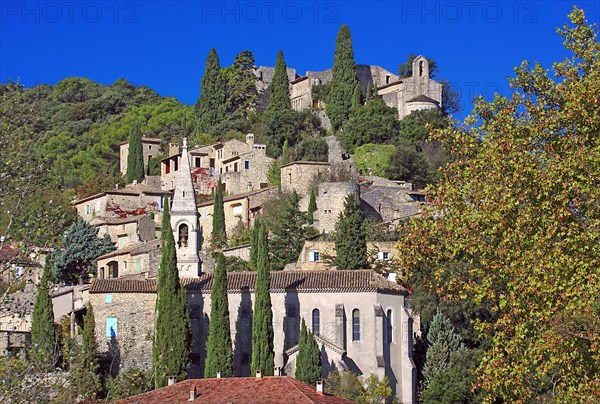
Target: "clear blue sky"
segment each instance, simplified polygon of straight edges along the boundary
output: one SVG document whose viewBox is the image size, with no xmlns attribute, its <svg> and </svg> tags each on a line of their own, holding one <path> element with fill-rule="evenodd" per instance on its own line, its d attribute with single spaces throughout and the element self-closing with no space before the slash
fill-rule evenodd
<svg viewBox="0 0 600 404">
<path fill-rule="evenodd" d="M 555 29 L 567 22 L 567 14 L 575 4 L 586 11 L 588 21 L 599 22 L 600 2 L 583 0 L 495 1 L 472 0 L 458 1 L 291 1 L 283 0 L 261 1 L 140 1 L 97 0 L 17 1 L 3 0 L 0 4 L 0 81 L 17 80 L 28 86 L 44 83 L 54 84 L 68 76 L 83 76 L 107 85 L 122 77 L 137 85 L 149 86 L 163 96 L 172 96 L 189 105 L 197 100 L 206 57 L 211 47 L 217 48 L 222 66 L 230 65 L 239 51 L 251 49 L 258 65 L 273 66 L 277 51 L 283 49 L 287 64 L 302 74 L 307 70 L 323 70 L 332 65 L 337 30 L 343 22 L 351 27 L 356 63 L 379 65 L 395 73 L 409 53 L 422 54 L 437 61 L 441 76 L 454 83 L 461 91 L 465 111 L 455 115 L 462 117 L 471 110 L 471 97 L 481 94 L 489 98 L 495 92 L 508 93 L 506 78 L 513 75 L 513 68 L 525 59 L 541 62 L 546 68 L 566 55 Z"/>
</svg>

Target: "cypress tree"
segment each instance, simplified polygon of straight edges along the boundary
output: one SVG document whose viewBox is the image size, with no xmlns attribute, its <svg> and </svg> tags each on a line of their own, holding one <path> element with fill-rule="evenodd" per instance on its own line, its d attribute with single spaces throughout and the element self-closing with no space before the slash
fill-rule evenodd
<svg viewBox="0 0 600 404">
<path fill-rule="evenodd" d="M 233 367 L 232 360 L 233 356 L 232 347 L 227 289 L 227 274 L 225 266 L 225 258 L 222 253 L 218 253 L 211 296 L 211 311 L 208 340 L 206 346 L 207 354 L 204 375 L 205 378 L 215 378 L 217 371 L 221 371 L 223 377 L 233 377 Z"/>
<path fill-rule="evenodd" d="M 317 343 L 312 333 L 307 330 L 304 319 L 302 319 L 299 345 L 299 349 L 296 362 L 295 378 L 303 382 L 311 385 L 315 385 L 316 381 L 321 379 L 321 370 L 320 351 Z"/>
<path fill-rule="evenodd" d="M 81 346 L 76 347 L 74 357 L 72 360 L 70 378 L 78 399 L 83 399 L 94 400 L 101 388 L 101 383 L 99 374 L 98 347 L 95 334 L 95 318 L 92 306 L 88 303 L 84 322 Z"/>
<path fill-rule="evenodd" d="M 360 86 L 358 83 L 355 87 L 352 99 L 352 103 L 351 108 L 352 110 L 356 110 L 358 108 L 362 105 L 361 99 L 361 95 Z"/>
<path fill-rule="evenodd" d="M 218 56 L 216 51 L 213 47 L 210 51 L 206 60 L 206 65 L 204 75 L 201 81 L 201 94 L 195 106 L 195 112 L 197 119 L 197 131 L 201 133 L 208 133 L 216 136 L 225 119 L 225 88 L 223 79 L 221 75 L 221 70 Z"/>
<path fill-rule="evenodd" d="M 308 224 L 312 225 L 314 222 L 314 213 L 317 209 L 315 188 L 312 188 L 310 193 L 308 206 L 307 211 L 307 220 Z"/>
<path fill-rule="evenodd" d="M 275 220 L 271 228 L 273 236 L 270 242 L 270 252 L 275 269 L 283 269 L 286 264 L 296 261 L 304 244 L 306 232 L 304 228 L 306 220 L 305 216 L 299 209 L 299 195 L 294 191 L 294 192 L 281 198 L 282 203 L 279 205 Z"/>
<path fill-rule="evenodd" d="M 136 126 L 131 129 L 129 139 L 129 147 L 127 163 L 126 180 L 129 184 L 134 181 L 141 182 L 144 178 L 144 166 L 142 144 L 142 138 L 140 126 Z"/>
<path fill-rule="evenodd" d="M 289 146 L 289 145 L 287 138 L 284 142 L 282 150 L 282 154 L 281 165 L 284 165 L 290 163 L 291 159 L 290 157 Z"/>
<path fill-rule="evenodd" d="M 289 81 L 287 73 L 287 67 L 284 58 L 283 52 L 280 50 L 277 56 L 272 82 L 269 86 L 269 92 L 270 96 L 267 108 L 267 113 L 287 111 L 291 110 L 291 105 L 289 87 Z"/>
<path fill-rule="evenodd" d="M 336 256 L 333 263 L 339 270 L 367 268 L 367 259 L 366 234 L 363 225 L 363 220 L 361 215 L 359 201 L 352 195 L 348 195 L 344 202 L 344 210 L 340 216 L 336 225 L 335 242 Z"/>
<path fill-rule="evenodd" d="M 256 255 L 257 265 L 257 273 L 255 291 L 255 299 L 252 330 L 252 352 L 251 371 L 253 375 L 258 370 L 262 370 L 264 375 L 273 375 L 274 367 L 274 353 L 273 340 L 274 336 L 273 325 L 273 317 L 270 293 L 270 278 L 268 256 L 267 252 L 268 248 L 267 231 L 265 226 L 262 221 L 256 224 L 259 224 Z"/>
<path fill-rule="evenodd" d="M 333 127 L 337 129 L 341 128 L 343 124 L 349 117 L 352 104 L 353 94 L 358 81 L 350 31 L 347 25 L 342 25 L 339 30 L 336 41 L 336 49 L 334 55 L 334 62 L 332 70 L 332 79 L 330 83 L 330 89 L 327 100 L 326 110 Z"/>
<path fill-rule="evenodd" d="M 211 244 L 214 249 L 224 247 L 227 243 L 227 237 L 225 223 L 225 218 L 223 200 L 223 195 L 221 179 L 219 178 L 217 185 L 217 189 L 214 196 L 212 229 L 211 236 Z"/>
<path fill-rule="evenodd" d="M 156 307 L 155 333 L 153 347 L 153 368 L 156 388 L 164 387 L 167 383 L 167 376 L 176 376 L 179 381 L 186 378 L 186 369 L 189 357 L 190 335 L 190 325 L 187 310 L 187 291 L 180 285 L 178 271 L 174 237 L 170 223 L 169 204 L 168 198 L 165 199 L 162 222 L 162 255 L 159 273 Z"/>
<path fill-rule="evenodd" d="M 230 73 L 227 79 L 226 104 L 226 108 L 227 118 L 230 124 L 238 125 L 248 118 L 248 113 L 255 110 L 258 102 L 258 93 L 256 87 L 257 76 L 254 73 L 255 58 L 250 50 L 245 50 L 238 54 L 232 66 L 227 69 Z"/>
<path fill-rule="evenodd" d="M 54 364 L 54 358 L 56 343 L 56 336 L 54 324 L 53 304 L 48 292 L 48 281 L 51 263 L 50 262 L 50 257 L 48 257 L 43 274 L 39 283 L 36 299 L 32 315 L 31 334 L 32 343 L 36 346 L 38 351 L 41 355 L 41 360 L 50 366 Z"/>
</svg>

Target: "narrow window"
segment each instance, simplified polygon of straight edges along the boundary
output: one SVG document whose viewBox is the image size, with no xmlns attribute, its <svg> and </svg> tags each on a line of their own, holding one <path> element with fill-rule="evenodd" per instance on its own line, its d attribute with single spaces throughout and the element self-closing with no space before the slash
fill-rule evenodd
<svg viewBox="0 0 600 404">
<path fill-rule="evenodd" d="M 312 331 L 313 335 L 318 336 L 320 335 L 320 313 L 318 309 L 314 309 L 312 313 Z"/>
<path fill-rule="evenodd" d="M 390 343 L 392 342 L 393 331 L 392 314 L 392 310 L 389 310 L 388 309 L 386 318 L 387 322 L 387 342 Z"/>
<path fill-rule="evenodd" d="M 249 160 L 245 160 L 244 163 L 244 169 L 248 170 L 250 168 L 250 164 Z"/>
<path fill-rule="evenodd" d="M 354 309 L 352 313 L 352 340 L 355 341 L 359 341 L 360 339 L 360 312 L 358 309 Z"/>
<path fill-rule="evenodd" d="M 106 320 L 106 336 L 109 337 L 116 337 L 118 334 L 118 319 L 115 317 L 108 317 Z"/>
</svg>

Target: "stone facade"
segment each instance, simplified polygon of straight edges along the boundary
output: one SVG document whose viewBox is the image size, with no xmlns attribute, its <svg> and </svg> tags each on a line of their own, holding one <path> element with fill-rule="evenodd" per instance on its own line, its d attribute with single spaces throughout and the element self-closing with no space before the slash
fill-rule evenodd
<svg viewBox="0 0 600 404">
<path fill-rule="evenodd" d="M 414 403 L 416 386 L 416 370 L 412 358 L 412 316 L 405 306 L 405 290 L 373 272 L 368 271 L 307 271 L 275 272 L 271 273 L 271 295 L 273 311 L 275 366 L 281 367 L 288 376 L 294 373 L 301 319 L 305 320 L 310 330 L 315 334 L 322 349 L 323 378 L 333 369 L 350 370 L 367 376 L 373 374 L 381 378 L 388 376 L 394 395 L 403 403 Z M 90 298 L 96 315 L 96 329 L 100 350 L 106 353 L 112 349 L 120 355 L 120 362 L 124 368 L 131 366 L 149 369 L 151 361 L 151 349 L 154 326 L 156 281 L 150 281 L 118 280 L 96 280 L 92 285 Z M 229 273 L 228 277 L 229 307 L 234 355 L 234 375 L 247 377 L 250 371 L 251 351 L 251 329 L 256 273 Z M 189 313 L 192 326 L 191 364 L 188 373 L 191 378 L 203 375 L 210 310 L 210 291 L 212 287 L 212 275 L 204 274 L 198 280 L 183 279 L 182 283 L 187 287 Z"/>
<path fill-rule="evenodd" d="M 225 194 L 238 194 L 260 189 L 266 187 L 268 183 L 267 174 L 273 159 L 266 156 L 266 145 L 254 143 L 254 134 L 247 134 L 245 143 L 235 139 L 210 145 L 196 147 L 189 151 L 190 167 L 195 188 L 198 194 L 209 195 L 213 194 L 220 177 Z M 162 160 L 161 165 L 161 187 L 166 190 L 175 188 L 175 178 L 180 168 L 181 162 L 181 153 L 177 153 Z"/>
<path fill-rule="evenodd" d="M 297 161 L 280 166 L 281 174 L 281 190 L 285 193 L 290 193 L 295 191 L 301 196 L 309 193 L 312 188 L 316 186 L 319 182 L 328 181 L 330 177 L 330 164 L 325 162 L 301 161 Z"/>
<path fill-rule="evenodd" d="M 252 227 L 256 216 L 262 213 L 262 207 L 265 202 L 275 196 L 278 191 L 276 187 L 270 187 L 256 191 L 230 196 L 224 197 L 224 207 L 226 231 L 229 236 L 236 226 Z M 198 205 L 199 220 L 202 233 L 202 243 L 206 245 L 210 244 L 210 236 L 212 232 L 212 227 L 214 203 L 210 201 Z"/>
<path fill-rule="evenodd" d="M 326 270 L 335 269 L 330 262 L 336 257 L 335 245 L 335 241 L 321 241 L 307 240 L 304 245 L 295 266 L 295 270 Z M 399 252 L 395 242 L 367 242 L 367 250 L 370 255 L 370 261 L 374 263 L 387 261 L 392 262 L 398 258 Z"/>
<path fill-rule="evenodd" d="M 349 195 L 353 195 L 356 199 L 360 200 L 360 191 L 358 183 L 354 182 L 324 182 L 317 185 L 316 198 L 317 210 L 313 213 L 314 221 L 313 226 L 321 233 L 330 233 L 334 231 L 337 222 L 340 215 L 344 209 L 344 200 Z M 309 195 L 305 195 L 300 201 L 299 206 L 301 211 L 305 211 L 308 209 Z"/>
<path fill-rule="evenodd" d="M 142 137 L 142 146 L 143 158 L 144 170 L 146 171 L 148 165 L 151 158 L 157 156 L 161 154 L 159 150 L 160 144 L 160 139 L 156 138 L 152 138 Z M 129 142 L 127 141 L 119 144 L 120 152 L 120 171 L 122 176 L 125 176 L 127 172 L 127 165 L 129 150 Z"/>
<path fill-rule="evenodd" d="M 157 276 L 160 264 L 161 250 L 161 239 L 155 239 L 145 243 L 133 244 L 101 256 L 97 258 L 97 270 L 96 277 L 100 279 L 105 279 L 121 277 L 143 276 L 145 277 Z"/>
<path fill-rule="evenodd" d="M 103 217 L 95 217 L 88 223 L 99 228 L 98 237 L 102 237 L 106 234 L 110 235 L 111 240 L 116 244 L 117 248 L 123 248 L 131 244 L 137 244 L 141 242 L 146 242 L 156 238 L 157 234 L 157 223 L 146 214 L 138 216 L 132 216 L 123 218 Z"/>
<path fill-rule="evenodd" d="M 378 177 L 361 177 L 360 186 L 360 191 L 361 211 L 365 217 L 370 217 L 378 221 L 395 224 L 404 219 L 420 215 L 422 211 L 422 205 L 416 202 L 412 196 L 413 192 L 406 184 L 399 184 L 393 181 Z"/>
<path fill-rule="evenodd" d="M 163 198 L 171 193 L 155 187 L 154 177 L 147 177 L 141 184 L 131 184 L 121 188 L 107 191 L 84 198 L 72 201 L 72 205 L 77 211 L 78 216 L 82 218 L 90 224 L 94 218 L 124 218 L 146 214 L 153 214 L 156 223 L 160 224 L 162 216 L 162 210 Z"/>
</svg>

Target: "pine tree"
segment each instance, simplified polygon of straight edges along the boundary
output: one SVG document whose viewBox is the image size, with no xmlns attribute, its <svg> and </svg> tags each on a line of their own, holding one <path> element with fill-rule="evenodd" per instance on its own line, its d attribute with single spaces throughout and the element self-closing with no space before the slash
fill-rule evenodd
<svg viewBox="0 0 600 404">
<path fill-rule="evenodd" d="M 361 215 L 359 201 L 352 195 L 348 195 L 344 202 L 344 210 L 340 216 L 336 225 L 335 242 L 336 256 L 333 263 L 339 270 L 367 268 L 367 259 L 366 236 L 363 226 L 363 220 Z"/>
<path fill-rule="evenodd" d="M 317 209 L 315 188 L 312 188 L 310 193 L 308 206 L 307 211 L 307 223 L 311 226 L 314 222 L 314 213 Z"/>
<path fill-rule="evenodd" d="M 304 226 L 306 222 L 305 216 L 299 209 L 299 203 L 300 199 L 295 190 L 292 194 L 281 197 L 282 202 L 278 207 L 275 220 L 271 227 L 271 231 L 274 235 L 270 241 L 270 253 L 275 269 L 283 269 L 286 264 L 296 261 L 304 244 L 306 233 Z"/>
<path fill-rule="evenodd" d="M 269 92 L 270 96 L 266 112 L 269 113 L 287 111 L 291 110 L 291 105 L 289 87 L 289 79 L 287 73 L 287 68 L 283 53 L 280 49 L 277 57 L 272 81 L 269 87 Z"/>
<path fill-rule="evenodd" d="M 225 88 L 223 80 L 218 56 L 216 51 L 213 47 L 210 51 L 206 60 L 206 65 L 204 75 L 201 82 L 201 94 L 195 106 L 195 111 L 197 124 L 196 128 L 199 133 L 208 133 L 213 135 L 217 135 L 225 119 Z"/>
<path fill-rule="evenodd" d="M 50 258 L 48 258 L 43 274 L 39 283 L 36 299 L 32 315 L 31 334 L 31 342 L 37 347 L 37 351 L 41 356 L 41 360 L 50 367 L 54 364 L 56 342 L 56 336 L 54 324 L 53 305 L 48 292 L 48 283 L 50 268 Z"/>
<path fill-rule="evenodd" d="M 101 382 L 99 372 L 98 349 L 95 333 L 95 318 L 92 306 L 88 303 L 84 320 L 84 324 L 82 338 L 82 345 L 75 347 L 75 354 L 72 360 L 70 376 L 71 384 L 74 388 L 76 394 L 76 398 L 81 399 L 94 400 L 101 388 Z"/>
<path fill-rule="evenodd" d="M 336 49 L 334 55 L 334 62 L 332 72 L 332 79 L 330 83 L 330 90 L 328 95 L 326 108 L 327 114 L 334 128 L 338 130 L 349 117 L 352 104 L 353 94 L 358 81 L 350 31 L 347 25 L 342 25 L 339 30 L 336 41 Z"/>
<path fill-rule="evenodd" d="M 225 218 L 223 200 L 223 193 L 221 179 L 219 178 L 214 198 L 213 209 L 213 219 L 212 224 L 213 226 L 211 234 L 211 245 L 213 249 L 224 247 L 227 243 L 227 237 L 225 223 Z"/>
<path fill-rule="evenodd" d="M 302 319 L 298 353 L 296 361 L 295 378 L 310 385 L 315 385 L 316 381 L 321 379 L 321 370 L 320 351 L 317 343 L 312 333 L 307 330 L 304 319 Z"/>
<path fill-rule="evenodd" d="M 144 166 L 142 144 L 142 138 L 140 126 L 136 126 L 131 129 L 129 139 L 129 146 L 127 163 L 126 180 L 127 183 L 131 183 L 134 181 L 141 182 L 144 178 Z"/>
<path fill-rule="evenodd" d="M 268 256 L 268 248 L 267 231 L 265 226 L 262 222 L 258 222 L 259 226 L 258 232 L 256 257 L 257 263 L 257 273 L 255 291 L 255 300 L 253 316 L 252 335 L 252 352 L 251 371 L 253 374 L 258 370 L 262 370 L 264 375 L 273 375 L 274 367 L 274 352 L 273 341 L 274 337 L 273 324 L 273 317 L 270 293 L 270 278 Z"/>
<path fill-rule="evenodd" d="M 225 266 L 225 258 L 222 253 L 218 253 L 211 296 L 211 311 L 209 327 L 209 333 L 206 348 L 207 354 L 204 375 L 205 378 L 215 378 L 217 371 L 221 371 L 222 377 L 233 377 L 233 366 L 232 361 L 233 355 L 230 328 L 229 308 L 227 290 L 227 274 Z"/>
<path fill-rule="evenodd" d="M 449 367 L 451 353 L 457 351 L 463 347 L 460 336 L 456 332 L 450 320 L 438 309 L 432 320 L 427 334 L 427 338 L 430 344 L 426 354 L 426 361 L 423 373 L 426 383 L 445 370 Z"/>
<path fill-rule="evenodd" d="M 156 388 L 165 387 L 168 376 L 176 376 L 179 381 L 185 379 L 190 350 L 190 325 L 187 310 L 187 291 L 180 285 L 178 271 L 174 237 L 170 223 L 169 204 L 168 198 L 165 199 L 162 222 L 162 255 L 159 273 L 156 307 L 155 333 L 153 345 L 153 368 Z"/>
</svg>

